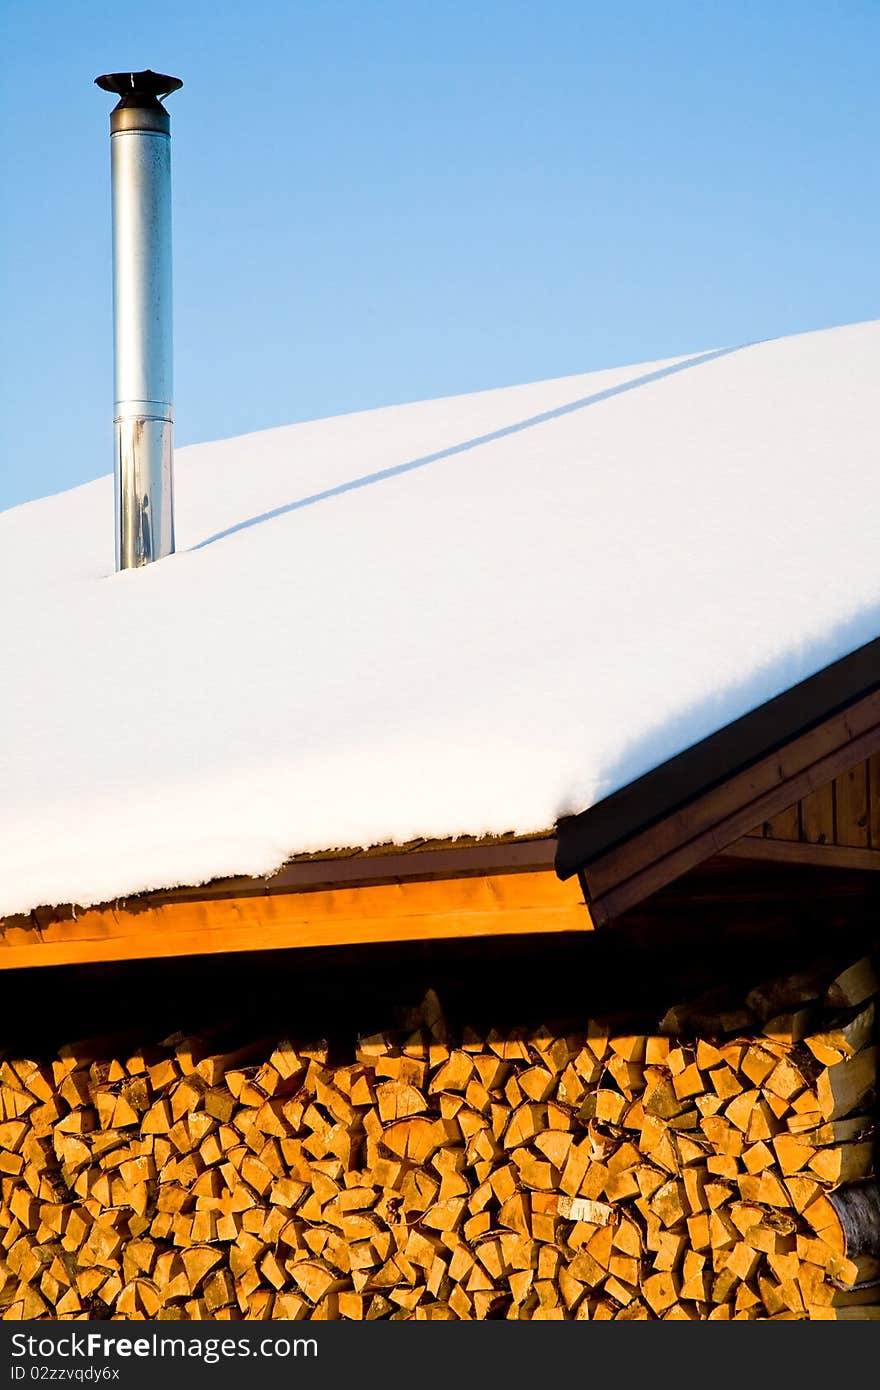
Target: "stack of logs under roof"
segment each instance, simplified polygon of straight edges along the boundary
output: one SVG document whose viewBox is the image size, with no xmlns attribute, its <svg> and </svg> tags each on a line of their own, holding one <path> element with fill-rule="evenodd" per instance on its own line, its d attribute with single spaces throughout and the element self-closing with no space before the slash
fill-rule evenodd
<svg viewBox="0 0 880 1390">
<path fill-rule="evenodd" d="M 874 1021 L 875 969 L 869 957 L 756 985 L 737 1002 L 710 996 L 670 1010 L 652 1032 L 634 1031 L 619 1019 L 500 1032 L 451 1029 L 433 992 L 395 1030 L 357 1039 L 343 1056 L 321 1043 L 274 1036 L 230 1049 L 208 1034 L 131 1050 L 108 1039 L 65 1045 L 52 1059 L 7 1055 L 0 1065 L 0 1315 L 6 1318 L 235 1319 L 847 1319 L 880 1318 L 880 1196 L 873 1179 L 876 1060 Z"/>
</svg>

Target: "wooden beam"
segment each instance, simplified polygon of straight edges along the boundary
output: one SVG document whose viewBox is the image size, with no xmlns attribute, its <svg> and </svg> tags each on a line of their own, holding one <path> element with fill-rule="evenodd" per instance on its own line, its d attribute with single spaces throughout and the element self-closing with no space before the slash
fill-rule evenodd
<svg viewBox="0 0 880 1390">
<path fill-rule="evenodd" d="M 41 926 L 0 925 L 0 969 L 287 948 L 591 930 L 592 925 L 576 880 L 562 883 L 551 869 L 443 879 L 249 896 L 131 904 L 125 908 L 106 907 L 43 920 Z"/>
<path fill-rule="evenodd" d="M 718 858 L 723 859 L 730 857 L 746 860 L 828 868 L 880 871 L 880 851 L 846 846 L 768 840 L 758 840 L 748 837 L 728 846 Z"/>
</svg>

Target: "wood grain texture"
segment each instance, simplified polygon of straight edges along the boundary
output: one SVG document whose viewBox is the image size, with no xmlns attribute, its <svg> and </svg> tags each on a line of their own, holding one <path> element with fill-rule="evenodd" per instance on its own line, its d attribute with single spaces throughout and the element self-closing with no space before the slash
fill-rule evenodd
<svg viewBox="0 0 880 1390">
<path fill-rule="evenodd" d="M 800 803 L 796 802 L 768 819 L 764 824 L 764 837 L 772 840 L 797 841 L 801 838 L 800 829 Z"/>
<path fill-rule="evenodd" d="M 835 840 L 834 797 L 834 785 L 830 782 L 801 799 L 802 838 L 806 843 L 817 844 L 833 844 Z"/>
<path fill-rule="evenodd" d="M 868 769 L 865 761 L 848 769 L 835 779 L 834 787 L 836 818 L 835 823 L 835 842 L 840 845 L 868 848 L 869 843 L 868 820 Z"/>
<path fill-rule="evenodd" d="M 880 752 L 869 759 L 867 767 L 868 797 L 869 842 L 873 848 L 880 850 Z"/>
<path fill-rule="evenodd" d="M 765 821 L 760 829 L 762 837 L 769 840 L 868 849 L 880 849 L 880 755 L 875 755 L 848 768 L 833 780 Z"/>
<path fill-rule="evenodd" d="M 103 908 L 60 918 L 45 917 L 40 927 L 0 924 L 0 969 L 224 952 L 530 933 L 590 930 L 591 924 L 577 881 L 561 882 L 551 870 L 422 882 L 418 881 L 297 893 L 152 904 L 142 909 Z"/>
</svg>

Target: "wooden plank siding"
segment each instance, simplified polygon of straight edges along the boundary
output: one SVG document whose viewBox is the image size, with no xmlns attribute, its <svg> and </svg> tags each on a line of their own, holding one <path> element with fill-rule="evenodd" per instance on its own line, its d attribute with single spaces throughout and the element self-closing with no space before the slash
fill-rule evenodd
<svg viewBox="0 0 880 1390">
<path fill-rule="evenodd" d="M 801 822 L 800 817 L 800 802 L 786 809 L 768 820 L 757 832 L 767 838 L 789 841 L 796 841 L 800 839 Z"/>
<path fill-rule="evenodd" d="M 868 760 L 868 789 L 869 842 L 872 848 L 880 849 L 880 752 Z"/>
<path fill-rule="evenodd" d="M 880 851 L 880 753 L 861 761 L 824 785 L 760 824 L 749 833 L 749 838 L 815 845 L 826 845 Z"/>
<path fill-rule="evenodd" d="M 837 778 L 832 785 L 835 811 L 835 843 L 841 846 L 869 848 L 868 815 L 868 761 L 858 764 Z"/>
<path fill-rule="evenodd" d="M 834 843 L 834 807 L 833 784 L 829 783 L 802 799 L 800 803 L 801 837 L 804 843 L 823 845 Z"/>
</svg>

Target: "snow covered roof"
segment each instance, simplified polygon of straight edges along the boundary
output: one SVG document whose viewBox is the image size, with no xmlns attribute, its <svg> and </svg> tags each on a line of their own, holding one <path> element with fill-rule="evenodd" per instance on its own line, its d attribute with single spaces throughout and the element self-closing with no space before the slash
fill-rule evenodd
<svg viewBox="0 0 880 1390">
<path fill-rule="evenodd" d="M 879 633 L 880 618 L 877 410 L 878 322 L 534 384 L 347 415 L 182 449 L 176 455 L 177 555 L 144 570 L 114 575 L 111 478 L 0 513 L 0 643 L 0 914 L 71 901 L 82 905 L 232 874 L 267 874 L 295 853 L 414 839 L 549 830 L 560 814 L 578 811 Z"/>
</svg>

